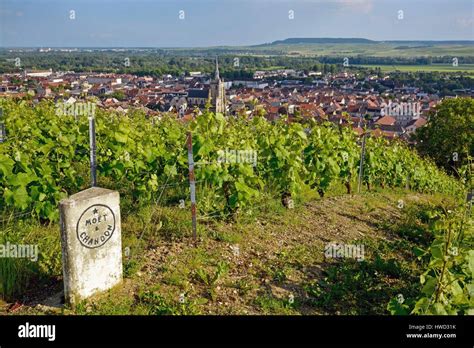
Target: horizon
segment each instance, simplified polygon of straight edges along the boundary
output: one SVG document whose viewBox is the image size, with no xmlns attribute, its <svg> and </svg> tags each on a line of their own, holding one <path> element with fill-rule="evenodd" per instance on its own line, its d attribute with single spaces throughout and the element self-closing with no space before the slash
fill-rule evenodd
<svg viewBox="0 0 474 348">
<path fill-rule="evenodd" d="M 0 46 L 0 49 L 37 49 L 41 48 L 62 49 L 200 49 L 223 48 L 239 48 L 256 47 L 270 45 L 282 44 L 282 41 L 298 39 L 309 39 L 316 40 L 327 39 L 331 40 L 335 39 L 354 40 L 367 40 L 371 42 L 363 43 L 351 43 L 358 45 L 389 43 L 426 43 L 455 44 L 459 43 L 468 44 L 474 44 L 474 39 L 468 40 L 459 39 L 459 40 L 454 39 L 446 40 L 424 40 L 420 39 L 404 40 L 376 40 L 359 37 L 291 37 L 287 38 L 281 39 L 275 41 L 249 45 L 231 45 L 197 46 L 127 46 Z M 332 43 L 293 43 L 294 45 L 303 44 L 334 44 Z M 348 43 L 338 43 L 343 45 Z"/>
</svg>

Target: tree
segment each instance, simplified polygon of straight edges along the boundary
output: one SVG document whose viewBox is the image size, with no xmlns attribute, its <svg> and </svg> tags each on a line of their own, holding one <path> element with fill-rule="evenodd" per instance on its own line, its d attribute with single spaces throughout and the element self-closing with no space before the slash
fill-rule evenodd
<svg viewBox="0 0 474 348">
<path fill-rule="evenodd" d="M 474 100 L 470 98 L 457 98 L 455 99 L 446 99 L 440 103 L 430 115 L 428 124 L 424 127 L 418 129 L 415 135 L 416 146 L 420 154 L 431 157 L 437 165 L 445 168 L 450 172 L 455 172 L 456 169 L 467 163 L 468 156 L 474 156 Z"/>
<path fill-rule="evenodd" d="M 117 100 L 122 101 L 126 100 L 126 96 L 124 92 L 122 91 L 114 91 L 111 95 L 112 98 L 116 98 Z"/>
</svg>

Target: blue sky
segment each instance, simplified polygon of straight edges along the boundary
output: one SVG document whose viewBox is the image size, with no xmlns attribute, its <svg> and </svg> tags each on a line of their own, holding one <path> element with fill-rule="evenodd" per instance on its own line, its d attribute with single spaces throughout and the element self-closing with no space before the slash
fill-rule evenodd
<svg viewBox="0 0 474 348">
<path fill-rule="evenodd" d="M 0 46 L 67 47 L 185 47 L 258 44 L 291 37 L 360 37 L 378 40 L 474 40 L 474 0 L 251 0 L 0 0 Z M 75 19 L 70 19 L 70 10 L 75 11 Z M 403 19 L 398 19 L 399 10 L 403 11 Z M 179 18 L 180 11 L 184 11 L 184 19 Z M 294 11 L 294 19 L 289 18 L 290 11 Z"/>
</svg>

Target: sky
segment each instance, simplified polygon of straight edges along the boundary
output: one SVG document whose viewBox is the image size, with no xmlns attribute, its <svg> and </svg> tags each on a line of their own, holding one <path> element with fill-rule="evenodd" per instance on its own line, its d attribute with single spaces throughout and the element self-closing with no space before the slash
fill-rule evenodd
<svg viewBox="0 0 474 348">
<path fill-rule="evenodd" d="M 474 40 L 474 0 L 255 0 L 0 0 L 0 47 L 203 47 L 225 45 L 234 46 L 260 44 L 292 37 L 357 37 L 375 40 Z"/>
</svg>

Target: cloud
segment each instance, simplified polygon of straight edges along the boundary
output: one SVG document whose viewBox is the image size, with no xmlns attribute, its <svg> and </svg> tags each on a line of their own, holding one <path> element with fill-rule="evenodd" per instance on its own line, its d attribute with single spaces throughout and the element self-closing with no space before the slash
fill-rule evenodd
<svg viewBox="0 0 474 348">
<path fill-rule="evenodd" d="M 474 29 L 474 17 L 460 17 L 462 18 L 458 18 L 456 21 L 459 26 L 464 28 L 469 27 L 471 27 L 471 29 Z"/>
<path fill-rule="evenodd" d="M 303 3 L 326 4 L 334 5 L 339 8 L 345 11 L 352 12 L 358 12 L 367 13 L 371 12 L 373 8 L 373 4 L 375 0 L 245 0 L 249 2 L 278 3 L 289 3 L 294 4 Z M 230 2 L 241 1 L 245 1 L 243 0 L 226 0 Z M 221 1 L 226 1 L 224 0 L 218 0 Z"/>
<path fill-rule="evenodd" d="M 345 10 L 354 12 L 356 11 L 358 12 L 369 13 L 372 11 L 373 7 L 373 0 L 335 0 L 335 2 L 339 4 L 342 9 Z"/>
</svg>

